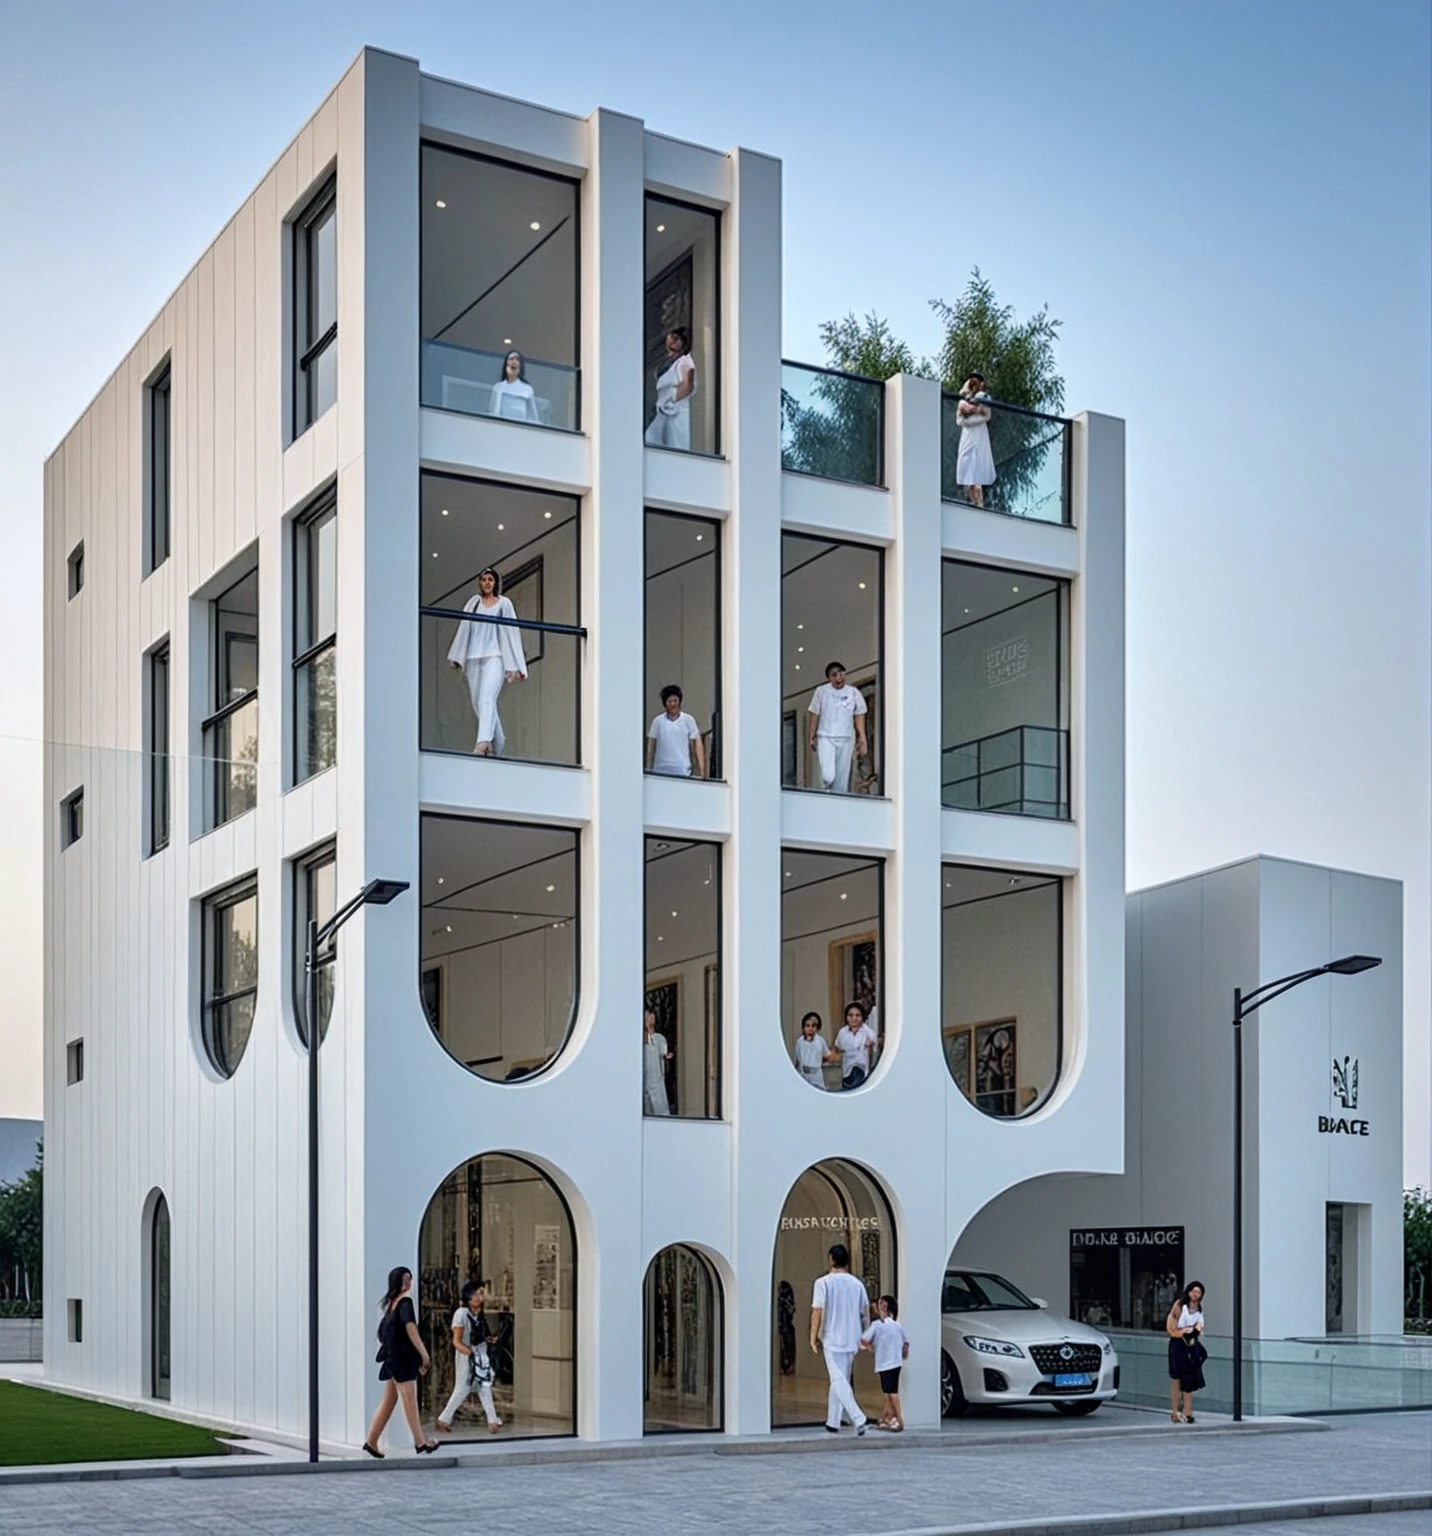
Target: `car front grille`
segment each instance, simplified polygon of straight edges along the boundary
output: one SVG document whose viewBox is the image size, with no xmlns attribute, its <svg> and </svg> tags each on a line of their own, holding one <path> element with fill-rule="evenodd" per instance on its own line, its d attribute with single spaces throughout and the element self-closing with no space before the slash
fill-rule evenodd
<svg viewBox="0 0 1432 1536">
<path fill-rule="evenodd" d="M 1103 1351 L 1097 1344 L 1071 1344 L 1030 1345 L 1029 1353 L 1037 1369 L 1044 1375 L 1082 1372 L 1097 1376 L 1102 1367 Z"/>
</svg>

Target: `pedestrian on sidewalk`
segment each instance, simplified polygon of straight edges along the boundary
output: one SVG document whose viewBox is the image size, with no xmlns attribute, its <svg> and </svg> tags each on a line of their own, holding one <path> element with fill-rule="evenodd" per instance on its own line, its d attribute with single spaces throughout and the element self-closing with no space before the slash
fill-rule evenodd
<svg viewBox="0 0 1432 1536">
<path fill-rule="evenodd" d="M 1204 1326 L 1203 1305 L 1204 1287 L 1201 1282 L 1190 1282 L 1174 1303 L 1167 1316 L 1166 1329 L 1169 1336 L 1168 1365 L 1171 1382 L 1171 1421 L 1194 1424 L 1193 1397 L 1195 1392 L 1206 1387 L 1202 1366 L 1208 1355 L 1202 1341 Z"/>
<path fill-rule="evenodd" d="M 390 1270 L 385 1296 L 380 1304 L 380 1319 L 377 1332 L 379 1347 L 376 1358 L 380 1364 L 379 1379 L 386 1384 L 363 1446 L 364 1452 L 377 1459 L 385 1459 L 378 1445 L 396 1405 L 400 1401 L 417 1453 L 430 1453 L 437 1449 L 438 1441 L 424 1436 L 416 1400 L 416 1378 L 429 1370 L 430 1358 L 419 1332 L 411 1298 L 412 1272 L 403 1266 Z"/>
<path fill-rule="evenodd" d="M 810 1346 L 814 1353 L 824 1352 L 830 1383 L 826 1429 L 833 1434 L 839 1431 L 842 1414 L 849 1418 L 859 1437 L 866 1433 L 867 1419 L 854 1396 L 850 1377 L 862 1333 L 869 1322 L 869 1301 L 864 1285 L 849 1272 L 850 1256 L 845 1244 L 835 1243 L 828 1252 L 829 1272 L 815 1281 L 810 1322 Z"/>
<path fill-rule="evenodd" d="M 504 1424 L 496 1412 L 493 1399 L 494 1370 L 489 1349 L 496 1341 L 486 1322 L 484 1307 L 487 1281 L 468 1281 L 461 1289 L 461 1306 L 453 1313 L 451 1324 L 454 1353 L 454 1388 L 445 1408 L 437 1418 L 435 1426 L 440 1433 L 450 1433 L 455 1415 L 473 1389 L 477 1391 L 483 1407 L 489 1431 L 495 1434 Z"/>
<path fill-rule="evenodd" d="M 898 1320 L 898 1301 L 893 1295 L 882 1295 L 877 1302 L 878 1315 L 861 1334 L 861 1348 L 873 1351 L 875 1366 L 885 1398 L 884 1410 L 877 1424 L 878 1428 L 895 1432 L 903 1431 L 903 1414 L 899 1396 L 899 1382 L 903 1363 L 909 1353 L 909 1341 Z"/>
</svg>

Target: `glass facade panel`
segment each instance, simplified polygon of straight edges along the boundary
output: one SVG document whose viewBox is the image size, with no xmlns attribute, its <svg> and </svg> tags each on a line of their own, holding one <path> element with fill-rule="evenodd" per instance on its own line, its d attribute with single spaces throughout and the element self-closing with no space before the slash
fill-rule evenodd
<svg viewBox="0 0 1432 1536">
<path fill-rule="evenodd" d="M 507 1437 L 570 1435 L 576 1431 L 575 1344 L 577 1253 L 570 1213 L 555 1186 L 536 1168 L 514 1156 L 488 1155 L 472 1159 L 450 1174 L 429 1202 L 419 1234 L 420 1327 L 432 1359 L 432 1370 L 418 1379 L 419 1405 L 428 1427 L 440 1413 L 452 1427 L 454 1440 L 487 1433 L 479 1391 L 454 1404 L 452 1395 L 459 1371 L 468 1361 L 453 1350 L 451 1321 L 466 1282 L 485 1282 L 484 1324 L 496 1342 L 488 1346 L 493 1406 Z"/>
<path fill-rule="evenodd" d="M 337 689 L 336 662 L 337 545 L 336 507 L 329 502 L 296 525 L 295 638 L 294 643 L 295 783 L 327 768 L 336 762 L 336 723 Z"/>
<path fill-rule="evenodd" d="M 783 361 L 781 395 L 782 469 L 829 478 L 871 485 L 883 484 L 884 385 L 878 380 Z"/>
<path fill-rule="evenodd" d="M 650 714 L 645 724 L 644 759 L 648 772 L 720 778 L 721 529 L 718 521 L 650 511 L 645 515 L 645 697 Z M 674 686 L 683 694 L 671 710 L 661 694 Z"/>
<path fill-rule="evenodd" d="M 782 952 L 781 1015 L 786 1048 L 797 1071 L 811 1087 L 825 1092 L 860 1088 L 875 1067 L 884 1044 L 885 1022 L 880 1005 L 883 970 L 882 861 L 785 849 L 782 858 L 781 948 Z"/>
<path fill-rule="evenodd" d="M 1056 523 L 1069 523 L 1070 423 L 1062 419 L 1039 415 L 993 401 L 974 402 L 977 410 L 960 416 L 960 396 L 947 394 L 942 397 L 942 497 L 1009 514 Z"/>
<path fill-rule="evenodd" d="M 983 1112 L 995 1118 L 1013 1118 L 1031 1112 L 1048 1097 L 1059 1077 L 1062 1049 L 1062 884 L 1060 879 L 1018 872 L 946 865 L 942 877 L 942 1042 L 949 1073 L 966 1097 Z"/>
<path fill-rule="evenodd" d="M 1118 1228 L 1089 1228 L 1070 1231 L 1070 1317 L 1091 1326 L 1163 1333 L 1168 1314 L 1184 1284 L 1184 1227 L 1148 1224 Z"/>
<path fill-rule="evenodd" d="M 646 1115 L 709 1118 L 720 1117 L 721 1055 L 721 898 L 719 845 L 648 836 L 645 843 L 645 997 L 643 1028 L 643 1111 Z"/>
<path fill-rule="evenodd" d="M 719 453 L 720 361 L 719 299 L 720 289 L 720 214 L 650 196 L 646 200 L 645 255 L 645 440 L 649 446 L 712 454 Z"/>
<path fill-rule="evenodd" d="M 579 188 L 576 182 L 426 143 L 421 149 L 421 402 L 425 405 L 549 427 L 576 430 L 580 423 L 578 295 L 579 287 Z"/>
<path fill-rule="evenodd" d="M 541 1071 L 560 1054 L 575 1016 L 578 996 L 578 834 L 573 830 L 424 814 L 421 820 L 422 916 L 419 988 L 430 1024 L 448 1052 L 477 1075 L 498 1082 L 520 1080 Z"/>
<path fill-rule="evenodd" d="M 150 1286 L 150 1332 L 151 1354 L 150 1384 L 151 1396 L 166 1401 L 170 1399 L 172 1375 L 171 1356 L 171 1238 L 169 1210 L 165 1198 L 159 1195 L 151 1220 Z"/>
<path fill-rule="evenodd" d="M 223 1077 L 232 1076 L 247 1046 L 252 1027 L 258 986 L 257 887 L 253 880 L 204 901 L 203 1043 L 211 1063 Z"/>
<path fill-rule="evenodd" d="M 782 780 L 784 787 L 879 796 L 882 716 L 883 552 L 877 548 L 785 533 L 782 537 Z"/>
<path fill-rule="evenodd" d="M 1057 818 L 1069 816 L 1069 619 L 1067 583 L 1019 571 L 946 560 L 943 565 L 942 708 L 942 803 L 949 808 Z"/>
<path fill-rule="evenodd" d="M 720 1280 L 709 1260 L 697 1250 L 678 1244 L 662 1250 L 651 1262 L 644 1282 L 644 1434 L 687 1430 L 720 1431 L 723 1426 L 723 1300 Z"/>
<path fill-rule="evenodd" d="M 321 925 L 331 918 L 336 910 L 336 850 L 330 845 L 295 865 L 294 947 L 293 964 L 294 990 L 293 1006 L 299 1039 L 306 1046 L 308 1042 L 306 991 L 307 959 L 307 927 L 310 919 Z M 318 948 L 318 1006 L 321 1040 L 325 1039 L 332 1011 L 335 982 L 336 935 L 331 935 Z"/>
<path fill-rule="evenodd" d="M 422 477 L 420 565 L 420 743 L 423 749 L 575 765 L 579 760 L 581 661 L 578 502 L 569 496 L 428 473 Z M 483 613 L 562 628 L 544 629 L 482 622 Z"/>
</svg>

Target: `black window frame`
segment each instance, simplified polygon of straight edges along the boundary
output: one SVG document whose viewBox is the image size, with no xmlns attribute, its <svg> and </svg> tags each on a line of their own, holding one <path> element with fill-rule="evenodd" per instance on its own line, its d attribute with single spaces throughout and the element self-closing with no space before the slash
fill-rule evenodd
<svg viewBox="0 0 1432 1536">
<path fill-rule="evenodd" d="M 219 968 L 222 957 L 218 943 L 221 915 L 229 909 L 252 898 L 255 904 L 255 927 L 258 919 L 258 878 L 256 872 L 202 898 L 201 914 L 202 936 L 201 998 L 201 1036 L 206 1057 L 211 1067 L 226 1081 L 236 1074 L 252 1035 L 252 1030 L 231 1064 L 222 1058 L 216 1048 L 214 1017 L 218 1011 L 245 997 L 257 997 L 259 985 L 257 968 L 260 956 L 257 944 L 255 951 L 256 976 L 253 984 L 224 991 L 217 990 L 214 984 L 220 979 Z"/>
<path fill-rule="evenodd" d="M 81 1344 L 83 1340 L 83 1299 L 71 1297 L 66 1299 L 67 1340 L 72 1344 Z"/>
<path fill-rule="evenodd" d="M 144 399 L 145 431 L 144 497 L 146 518 L 143 574 L 146 578 L 169 558 L 172 546 L 172 359 L 167 356 L 145 387 Z"/>
<path fill-rule="evenodd" d="M 66 1043 L 66 1086 L 74 1086 L 84 1080 L 84 1037 L 78 1036 Z"/>
<path fill-rule="evenodd" d="M 170 642 L 167 638 L 148 653 L 145 666 L 147 721 L 146 757 L 146 785 L 148 801 L 147 851 L 150 857 L 169 847 L 171 836 L 172 804 L 171 752 L 172 748 L 172 675 Z"/>
<path fill-rule="evenodd" d="M 336 765 L 337 698 L 335 681 L 333 757 L 330 761 L 314 764 L 302 707 L 304 675 L 329 652 L 337 652 L 337 487 L 331 487 L 294 519 L 292 679 L 292 785 L 297 785 Z M 313 610 L 314 534 L 318 525 L 331 520 L 334 524 L 335 548 L 333 630 L 326 635 L 313 637 Z"/>
<path fill-rule="evenodd" d="M 226 770 L 232 766 L 232 760 L 213 755 L 210 750 L 211 734 L 216 727 L 257 700 L 259 695 L 258 679 L 262 656 L 259 629 L 259 614 L 255 611 L 253 634 L 238 637 L 252 640 L 255 652 L 255 686 L 227 699 L 223 696 L 231 691 L 229 651 L 235 635 L 221 632 L 218 619 L 225 598 L 252 575 L 256 578 L 256 605 L 260 600 L 257 587 L 259 568 L 256 554 L 253 563 L 210 600 L 208 606 L 210 626 L 209 694 L 213 710 L 200 724 L 204 755 L 208 762 L 208 790 L 204 813 L 204 831 L 211 831 L 257 807 L 257 761 L 254 765 L 253 804 L 237 811 L 227 808 L 231 790 L 226 782 Z"/>
<path fill-rule="evenodd" d="M 645 312 L 645 294 L 649 281 L 646 270 L 648 207 L 655 202 L 711 217 L 715 220 L 714 296 L 715 344 L 710 366 L 715 401 L 714 444 L 710 450 L 684 450 L 698 457 L 724 459 L 723 442 L 724 397 L 721 392 L 724 339 L 723 295 L 725 222 L 722 209 L 675 197 L 644 187 L 643 192 L 643 309 Z M 657 277 L 665 276 L 675 264 L 669 264 Z M 698 389 L 703 388 L 698 375 Z"/>
<path fill-rule="evenodd" d="M 67 601 L 72 601 L 83 590 L 85 577 L 84 564 L 84 542 L 82 538 L 73 548 L 67 558 Z"/>
<path fill-rule="evenodd" d="M 306 1052 L 308 1045 L 306 998 L 307 966 L 307 925 L 314 916 L 314 876 L 319 869 L 330 866 L 336 867 L 337 839 L 331 839 L 292 861 L 293 890 L 292 1005 L 297 1040 Z M 333 966 L 336 960 L 337 934 L 333 933 L 320 945 L 317 960 L 319 979 L 320 1044 L 325 1042 L 332 1011 Z M 325 999 L 325 972 L 328 980 L 328 991 Z M 320 925 L 328 918 L 320 915 Z"/>
<path fill-rule="evenodd" d="M 334 268 L 334 321 L 320 333 L 314 334 L 314 314 L 322 308 L 315 291 L 317 283 L 314 261 L 315 236 L 330 217 L 334 220 L 336 237 L 337 174 L 333 171 L 291 223 L 292 235 L 292 439 L 296 441 L 327 411 L 316 407 L 316 366 L 338 339 L 337 259 Z M 334 403 L 337 398 L 337 382 L 335 377 Z"/>
<path fill-rule="evenodd" d="M 84 833 L 83 805 L 84 801 L 84 786 L 80 785 L 63 798 L 60 805 L 60 835 L 62 851 L 72 846 L 82 838 Z"/>
</svg>

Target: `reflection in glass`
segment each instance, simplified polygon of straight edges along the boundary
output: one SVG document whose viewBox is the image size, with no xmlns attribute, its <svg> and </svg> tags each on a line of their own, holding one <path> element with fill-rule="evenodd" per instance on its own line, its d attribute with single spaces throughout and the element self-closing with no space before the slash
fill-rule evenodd
<svg viewBox="0 0 1432 1536">
<path fill-rule="evenodd" d="M 942 802 L 946 807 L 1055 818 L 1069 817 L 1068 728 L 1068 584 L 1023 572 L 946 560 L 943 567 L 942 718 Z"/>
<path fill-rule="evenodd" d="M 336 646 L 337 548 L 336 507 L 330 502 L 305 518 L 296 528 L 295 635 L 295 783 L 332 766 L 336 759 Z"/>
<path fill-rule="evenodd" d="M 883 554 L 880 549 L 792 534 L 782 535 L 782 782 L 785 787 L 870 795 L 879 795 L 883 587 Z M 838 665 L 842 673 L 839 679 L 827 670 Z"/>
<path fill-rule="evenodd" d="M 421 817 L 422 910 L 420 987 L 430 1024 L 448 1052 L 477 1075 L 498 1082 L 519 1080 L 541 1071 L 560 1054 L 575 1015 L 577 996 L 578 833 L 568 829 L 429 815 Z"/>
<path fill-rule="evenodd" d="M 578 763 L 582 637 L 576 633 L 527 628 L 495 619 L 578 626 L 578 501 L 568 496 L 426 473 L 421 484 L 420 635 L 421 650 L 420 741 L 423 749 L 569 764 Z"/>
<path fill-rule="evenodd" d="M 947 394 L 942 397 L 942 498 L 982 504 L 985 509 L 1056 523 L 1069 523 L 1070 422 L 1059 418 L 1040 415 L 994 401 L 980 402 L 983 419 L 973 420 L 967 432 L 958 414 L 959 396 Z M 987 438 L 989 464 L 977 472 L 982 481 L 978 498 L 960 480 L 961 474 L 974 476 L 967 436 Z M 959 469 L 962 445 L 965 449 L 966 470 Z M 985 473 L 992 474 L 992 480 L 982 480 Z"/>
<path fill-rule="evenodd" d="M 649 446 L 714 454 L 718 452 L 720 228 L 718 213 L 650 196 L 646 200 L 645 261 L 645 440 Z"/>
<path fill-rule="evenodd" d="M 890 1207 L 878 1183 L 860 1167 L 842 1159 L 829 1159 L 807 1169 L 794 1184 L 783 1206 L 774 1252 L 771 1363 L 773 1427 L 825 1422 L 830 1383 L 825 1355 L 812 1353 L 808 1344 L 814 1281 L 828 1272 L 828 1249 L 838 1241 L 849 1249 L 851 1273 L 864 1284 L 872 1305 L 880 1294 L 897 1294 L 896 1234 Z M 853 1384 L 857 1401 L 872 1420 L 880 1415 L 883 1399 L 870 1351 L 860 1351 L 854 1361 Z"/>
<path fill-rule="evenodd" d="M 782 1027 L 787 1050 L 803 1081 L 821 1091 L 853 1090 L 867 1081 L 883 1047 L 886 1025 L 880 1008 L 883 970 L 882 867 L 881 860 L 785 849 L 782 855 L 781 941 L 782 960 Z"/>
<path fill-rule="evenodd" d="M 337 321 L 336 182 L 329 181 L 294 224 L 295 245 L 293 269 L 296 378 L 294 388 L 294 432 L 297 437 L 337 399 Z"/>
<path fill-rule="evenodd" d="M 307 997 L 307 929 L 310 919 L 322 926 L 336 911 L 336 848 L 330 844 L 296 864 L 293 976 L 294 982 L 294 1009 L 299 1039 L 306 1048 L 308 1042 Z M 318 1010 L 320 1023 L 319 1038 L 325 1040 L 331 1016 L 335 983 L 336 933 L 320 944 L 318 952 Z"/>
<path fill-rule="evenodd" d="M 428 1426 L 450 1398 L 460 1357 L 453 1349 L 451 1320 L 467 1280 L 487 1282 L 484 1315 L 497 1344 L 488 1347 L 494 1369 L 493 1396 L 504 1436 L 522 1437 L 573 1434 L 576 1426 L 574 1333 L 577 1291 L 577 1253 L 570 1215 L 556 1187 L 535 1167 L 513 1156 L 487 1154 L 460 1165 L 439 1187 L 428 1204 L 419 1234 L 419 1324 L 432 1359 L 432 1371 L 419 1378 L 419 1404 Z M 453 1440 L 488 1435 L 478 1393 L 473 1393 L 453 1418 Z"/>
<path fill-rule="evenodd" d="M 884 387 L 881 381 L 792 362 L 782 362 L 781 422 L 782 466 L 785 470 L 871 485 L 883 484 L 883 419 Z"/>
<path fill-rule="evenodd" d="M 659 1252 L 649 1265 L 644 1284 L 644 1434 L 696 1429 L 718 1431 L 723 1427 L 723 1301 L 720 1281 L 710 1261 L 696 1249 L 678 1243 Z"/>
<path fill-rule="evenodd" d="M 1046 1099 L 1059 1077 L 1062 1036 L 1062 887 L 1060 879 L 1017 872 L 945 865 L 942 880 L 942 1040 L 948 1069 L 960 1090 L 983 1112 L 997 1118 L 1012 1118 L 1030 1112 Z"/>
<path fill-rule="evenodd" d="M 645 842 L 645 1004 L 643 1026 L 643 1113 L 710 1119 L 720 1117 L 721 1035 L 720 939 L 721 931 L 720 846 L 649 836 Z"/>
<path fill-rule="evenodd" d="M 712 520 L 648 511 L 645 516 L 645 698 L 649 712 L 645 741 L 647 770 L 683 776 L 705 772 L 711 777 L 720 777 L 720 523 Z M 676 713 L 694 720 L 699 752 L 691 743 L 691 729 L 679 722 L 663 726 L 662 719 L 670 714 L 661 693 L 673 685 L 683 690 Z"/>
<path fill-rule="evenodd" d="M 210 1062 L 223 1077 L 232 1076 L 247 1046 L 253 1022 L 258 983 L 257 914 L 258 906 L 256 881 L 252 879 L 204 902 L 203 1040 Z"/>
<path fill-rule="evenodd" d="M 206 756 L 212 764 L 207 826 L 212 828 L 252 809 L 256 802 L 258 746 L 258 571 L 254 568 L 213 601 L 212 713 L 203 728 Z"/>
<path fill-rule="evenodd" d="M 575 182 L 426 143 L 422 148 L 421 401 L 426 405 L 575 431 L 579 424 L 578 322 L 578 186 Z"/>
</svg>

